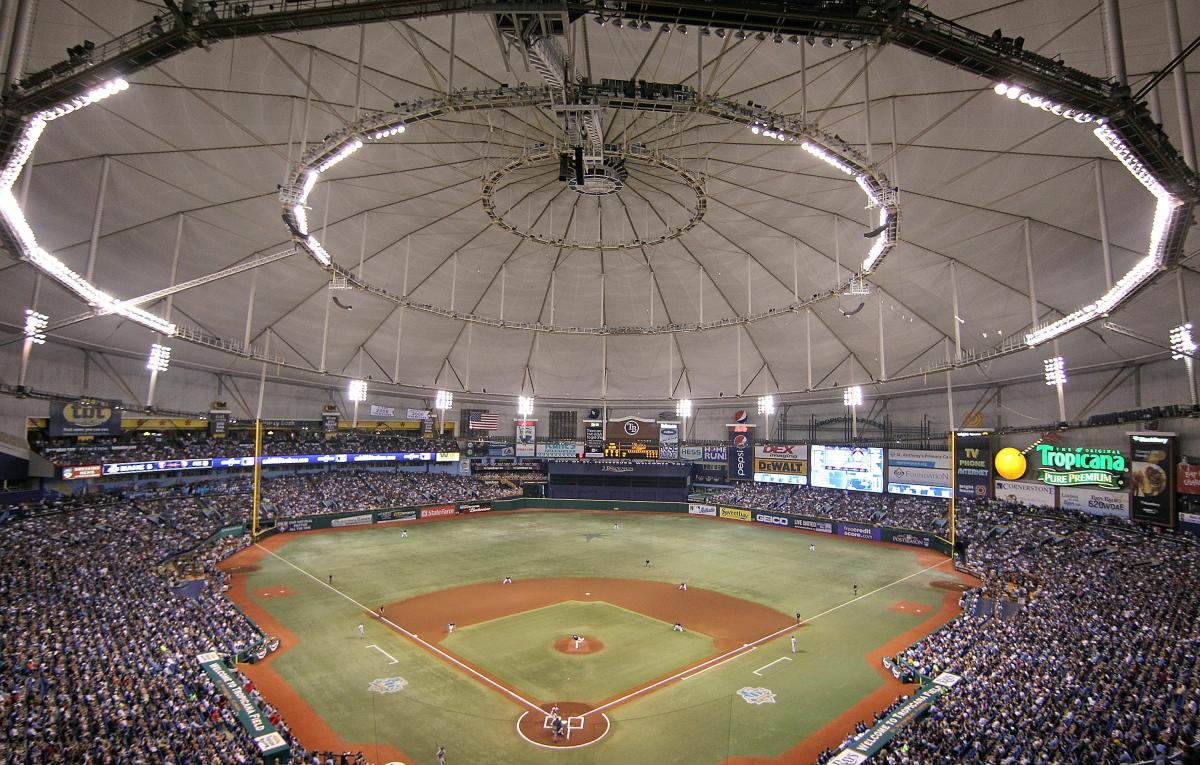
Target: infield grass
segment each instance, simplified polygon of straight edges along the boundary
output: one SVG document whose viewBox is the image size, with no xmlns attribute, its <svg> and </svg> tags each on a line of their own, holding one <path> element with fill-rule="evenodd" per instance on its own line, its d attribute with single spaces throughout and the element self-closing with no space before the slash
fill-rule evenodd
<svg viewBox="0 0 1200 765">
<path fill-rule="evenodd" d="M 612 513 L 534 512 L 486 514 L 408 527 L 409 537 L 402 540 L 400 526 L 295 536 L 247 578 L 250 595 L 300 641 L 273 662 L 273 667 L 344 740 L 368 746 L 375 741 L 391 742 L 409 755 L 408 765 L 433 765 L 436 746 L 450 742 L 447 763 L 513 765 L 571 760 L 572 765 L 628 765 L 632 763 L 714 765 L 730 755 L 774 758 L 883 685 L 882 678 L 864 655 L 919 624 L 940 606 L 945 591 L 929 586 L 932 580 L 951 578 L 948 565 L 931 568 L 911 550 L 682 515 L 620 514 L 620 529 L 614 529 Z M 688 583 L 806 617 L 794 655 L 785 636 L 683 682 L 669 685 L 610 710 L 613 732 L 597 744 L 571 753 L 537 750 L 517 737 L 514 726 L 523 707 L 370 617 L 361 610 L 460 585 L 497 581 L 507 574 L 517 579 L 594 576 Z M 539 655 L 559 626 L 541 623 L 537 613 L 460 628 L 445 645 L 518 686 L 544 683 L 545 698 L 558 697 L 556 658 Z M 635 677 L 671 671 L 656 659 L 624 680 L 607 677 L 621 669 L 598 671 L 569 696 L 598 698 L 639 683 Z M 745 687 L 764 687 L 775 693 L 775 704 L 749 705 L 736 692 Z M 382 695 L 366 690 L 373 679 L 401 676 L 407 685 L 399 692 Z M 900 599 L 929 608 L 923 617 L 889 608 Z M 587 613 L 575 617 L 566 631 L 591 629 Z M 260 597 L 271 587 L 286 587 L 291 595 Z M 602 662 L 609 648 L 595 656 L 562 657 Z M 359 622 L 365 623 L 366 639 L 356 637 Z M 673 646 L 651 640 L 650 650 Z M 786 657 L 758 675 L 753 671 Z M 864 597 L 852 598 L 855 582 Z"/>
<path fill-rule="evenodd" d="M 570 601 L 465 627 L 443 639 L 440 645 L 536 699 L 581 701 L 594 705 L 660 676 L 666 676 L 714 652 L 713 639 L 694 631 L 681 633 L 672 631 L 671 624 L 603 602 Z M 567 654 L 553 648 L 556 640 L 575 633 L 595 637 L 603 643 L 603 650 L 592 654 Z"/>
</svg>

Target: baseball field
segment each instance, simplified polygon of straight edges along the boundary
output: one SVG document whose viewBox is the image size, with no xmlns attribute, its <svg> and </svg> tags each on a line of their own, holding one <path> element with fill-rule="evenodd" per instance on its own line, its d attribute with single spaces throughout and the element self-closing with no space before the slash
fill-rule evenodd
<svg viewBox="0 0 1200 765">
<path fill-rule="evenodd" d="M 309 748 L 364 751 L 373 763 L 433 764 L 439 744 L 447 748 L 447 764 L 570 762 L 584 765 L 643 763 L 811 763 L 818 752 L 840 741 L 853 724 L 889 704 L 904 687 L 880 667 L 880 658 L 931 632 L 956 614 L 959 591 L 973 582 L 958 574 L 944 557 L 923 550 L 680 514 L 531 511 L 478 514 L 428 522 L 276 535 L 225 561 L 235 578 L 229 594 L 264 630 L 281 638 L 281 651 L 244 670 Z M 564 734 L 555 737 L 546 715 L 557 704 Z"/>
</svg>

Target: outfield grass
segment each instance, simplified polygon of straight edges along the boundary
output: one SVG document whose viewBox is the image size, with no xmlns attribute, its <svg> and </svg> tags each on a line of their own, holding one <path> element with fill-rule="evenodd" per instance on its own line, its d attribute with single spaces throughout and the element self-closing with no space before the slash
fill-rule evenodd
<svg viewBox="0 0 1200 765">
<path fill-rule="evenodd" d="M 442 646 L 535 699 L 580 701 L 594 705 L 655 678 L 668 675 L 715 652 L 712 639 L 697 632 L 674 633 L 668 623 L 606 603 L 570 601 L 458 629 L 442 641 Z M 602 641 L 604 649 L 594 654 L 567 654 L 553 648 L 555 640 L 573 634 L 592 636 Z"/>
<path fill-rule="evenodd" d="M 291 595 L 254 599 L 301 641 L 273 662 L 275 668 L 344 740 L 357 743 L 390 742 L 410 755 L 410 765 L 432 765 L 437 744 L 451 741 L 449 763 L 534 763 L 567 758 L 580 765 L 644 763 L 715 763 L 728 755 L 777 756 L 883 684 L 863 656 L 927 618 L 888 608 L 901 599 L 937 609 L 945 592 L 929 587 L 930 580 L 949 577 L 948 565 L 928 572 L 912 550 L 678 515 L 622 514 L 616 531 L 611 514 L 528 512 L 489 514 L 409 527 L 409 537 L 402 540 L 400 526 L 296 536 L 248 578 L 251 594 L 285 586 Z M 589 748 L 570 753 L 541 751 L 518 739 L 513 726 L 523 707 L 450 666 L 387 627 L 365 617 L 356 602 L 369 608 L 464 584 L 495 582 L 507 575 L 522 579 L 568 576 L 604 576 L 678 583 L 715 590 L 813 620 L 797 633 L 799 653 L 793 655 L 785 637 L 682 683 L 668 686 L 611 710 L 613 734 Z M 505 652 L 518 662 L 543 660 L 522 651 L 538 642 L 532 638 L 510 644 L 487 640 L 488 631 L 505 628 L 512 617 L 456 631 L 447 646 L 518 685 L 538 683 L 543 670 L 503 669 Z M 741 687 L 767 687 L 778 696 L 775 704 L 748 705 L 736 693 Z M 398 693 L 380 695 L 366 690 L 372 679 L 402 676 L 408 685 Z M 605 672 L 596 672 L 594 693 L 604 694 Z M 789 658 L 754 676 L 753 671 L 780 657 Z M 358 640 L 356 625 L 366 623 L 366 640 Z M 527 635 L 549 627 L 525 623 Z M 865 596 L 852 599 L 854 582 Z M 662 673 L 647 665 L 641 672 Z"/>
</svg>

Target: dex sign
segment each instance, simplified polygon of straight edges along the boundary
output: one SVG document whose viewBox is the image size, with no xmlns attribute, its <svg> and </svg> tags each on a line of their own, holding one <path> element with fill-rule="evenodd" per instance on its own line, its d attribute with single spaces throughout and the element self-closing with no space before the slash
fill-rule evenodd
<svg viewBox="0 0 1200 765">
<path fill-rule="evenodd" d="M 1078 448 L 1067 448 L 1043 443 L 1036 446 L 1039 465 L 1037 481 L 1053 486 L 1096 486 L 1110 490 L 1123 488 L 1128 467 L 1126 458 L 1120 451 L 1112 449 Z"/>
</svg>

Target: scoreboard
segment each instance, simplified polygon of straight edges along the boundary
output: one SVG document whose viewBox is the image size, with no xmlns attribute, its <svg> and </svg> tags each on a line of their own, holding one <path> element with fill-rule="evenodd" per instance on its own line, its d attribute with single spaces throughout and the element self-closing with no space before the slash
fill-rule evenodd
<svg viewBox="0 0 1200 765">
<path fill-rule="evenodd" d="M 608 458 L 659 459 L 659 447 L 657 442 L 635 441 L 628 441 L 618 442 L 610 441 L 605 443 L 604 457 Z"/>
</svg>

